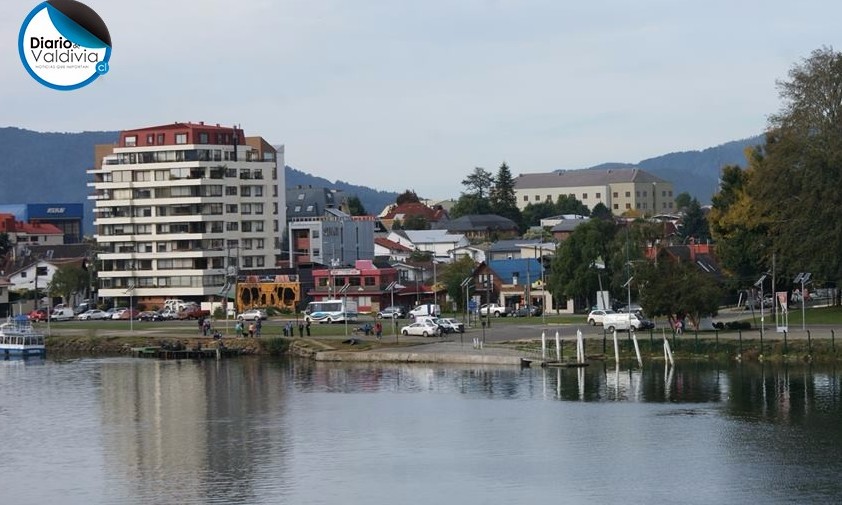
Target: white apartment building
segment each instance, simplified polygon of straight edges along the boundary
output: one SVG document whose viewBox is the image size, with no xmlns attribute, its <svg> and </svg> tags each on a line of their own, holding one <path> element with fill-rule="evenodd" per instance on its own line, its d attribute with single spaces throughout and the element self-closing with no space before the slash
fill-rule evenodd
<svg viewBox="0 0 842 505">
<path fill-rule="evenodd" d="M 159 304 L 168 297 L 201 302 L 219 294 L 228 276 L 238 268 L 275 268 L 286 218 L 283 147 L 278 151 L 261 137 L 246 137 L 241 128 L 199 123 L 180 123 L 123 131 L 117 144 L 95 146 L 95 169 L 87 171 L 94 179 L 87 185 L 93 188 L 95 237 L 98 251 L 97 264 L 100 298 L 125 298 L 132 295 L 137 303 Z"/>
<path fill-rule="evenodd" d="M 515 178 L 515 192 L 518 209 L 523 210 L 529 203 L 536 204 L 547 201 L 556 202 L 559 196 L 567 195 L 575 198 L 592 210 L 597 203 L 602 203 L 615 215 L 619 216 L 630 211 L 649 216 L 656 214 L 675 212 L 673 186 L 671 182 L 637 168 L 621 169 L 598 170 L 594 169 L 558 171 L 549 173 L 522 174 Z"/>
</svg>

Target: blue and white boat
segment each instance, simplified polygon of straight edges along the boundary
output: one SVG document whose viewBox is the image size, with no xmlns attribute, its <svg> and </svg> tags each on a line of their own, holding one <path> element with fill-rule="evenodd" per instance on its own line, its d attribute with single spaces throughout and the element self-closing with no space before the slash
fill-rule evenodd
<svg viewBox="0 0 842 505">
<path fill-rule="evenodd" d="M 44 356 L 46 352 L 44 335 L 34 329 L 27 316 L 22 314 L 9 319 L 4 323 L 0 324 L 0 357 L 9 356 Z"/>
</svg>

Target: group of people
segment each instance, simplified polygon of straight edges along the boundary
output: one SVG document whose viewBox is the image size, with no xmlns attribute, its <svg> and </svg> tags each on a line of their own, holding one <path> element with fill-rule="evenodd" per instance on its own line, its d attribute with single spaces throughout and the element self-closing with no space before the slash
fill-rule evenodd
<svg viewBox="0 0 842 505">
<path fill-rule="evenodd" d="M 361 327 L 355 329 L 355 332 L 360 332 L 367 336 L 374 334 L 378 340 L 382 338 L 382 325 L 378 320 L 373 326 L 369 323 L 366 323 Z"/>
<path fill-rule="evenodd" d="M 235 335 L 241 335 L 244 337 L 248 337 L 252 338 L 261 336 L 262 328 L 262 321 L 258 319 L 245 326 L 245 322 L 238 320 L 235 326 Z"/>
<path fill-rule="evenodd" d="M 298 322 L 298 329 L 299 337 L 304 337 L 305 330 L 308 337 L 311 335 L 311 323 L 308 319 L 306 322 Z M 295 328 L 292 321 L 288 321 L 283 327 L 283 336 L 294 337 L 295 335 Z"/>
</svg>

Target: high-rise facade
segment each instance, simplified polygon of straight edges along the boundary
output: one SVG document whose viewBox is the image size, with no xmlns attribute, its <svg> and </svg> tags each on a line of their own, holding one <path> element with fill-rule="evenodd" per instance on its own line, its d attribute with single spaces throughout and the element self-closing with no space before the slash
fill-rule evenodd
<svg viewBox="0 0 842 505">
<path fill-rule="evenodd" d="M 168 298 L 202 301 L 219 294 L 229 275 L 238 269 L 275 267 L 280 250 L 280 239 L 286 220 L 283 148 L 278 150 L 260 137 L 246 137 L 241 128 L 200 123 L 179 123 L 122 131 L 117 144 L 95 146 L 95 167 L 87 172 L 94 177 L 88 185 L 93 188 L 95 234 L 100 298 L 124 298 L 132 294 L 138 302 L 154 304 Z"/>
</svg>

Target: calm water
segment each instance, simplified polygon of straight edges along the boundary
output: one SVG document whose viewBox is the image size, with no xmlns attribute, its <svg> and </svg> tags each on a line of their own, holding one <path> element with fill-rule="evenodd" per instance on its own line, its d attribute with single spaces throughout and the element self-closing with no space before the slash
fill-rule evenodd
<svg viewBox="0 0 842 505">
<path fill-rule="evenodd" d="M 0 361 L 0 502 L 5 504 L 48 503 L 207 503 L 364 504 L 501 503 L 839 503 L 842 499 L 842 382 L 835 368 L 681 365 L 667 373 L 661 364 L 635 372 L 599 363 L 582 370 L 316 364 L 304 361 L 249 359 L 204 362 L 111 358 L 58 361 Z"/>
</svg>

